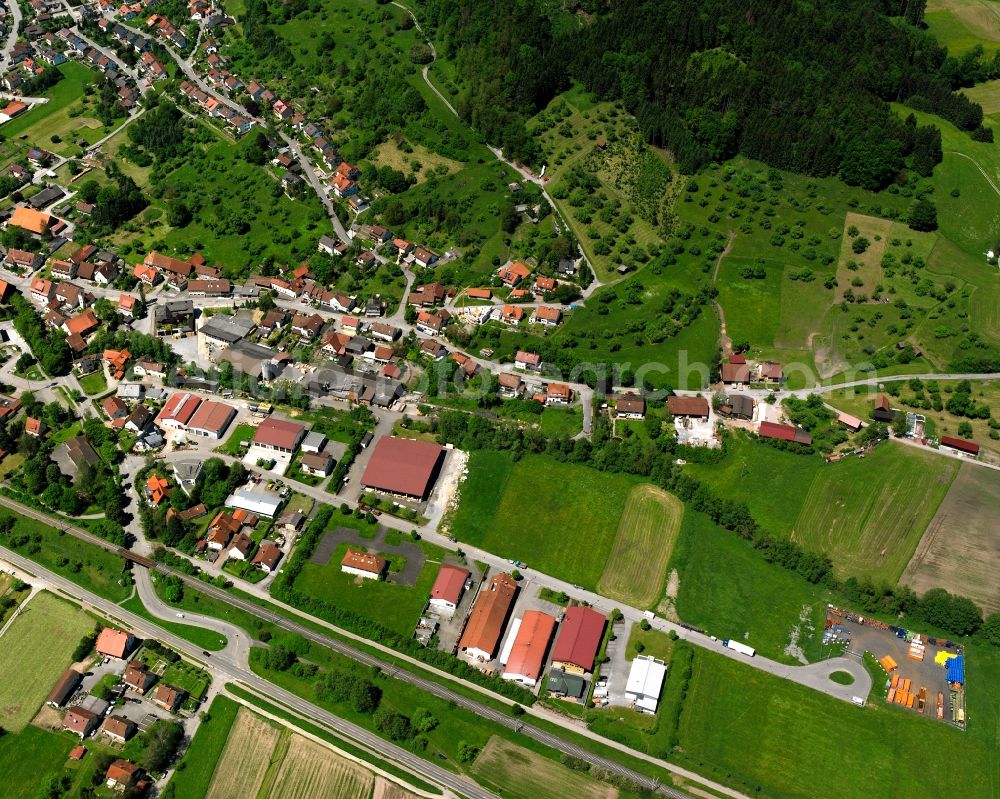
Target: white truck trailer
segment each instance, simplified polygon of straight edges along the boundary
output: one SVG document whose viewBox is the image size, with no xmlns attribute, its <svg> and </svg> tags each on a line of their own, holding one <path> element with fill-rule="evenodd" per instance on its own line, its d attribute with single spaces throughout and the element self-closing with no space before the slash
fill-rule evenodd
<svg viewBox="0 0 1000 799">
<path fill-rule="evenodd" d="M 729 639 L 722 641 L 724 646 L 748 657 L 753 657 L 755 654 L 755 649 L 739 642 Z"/>
</svg>

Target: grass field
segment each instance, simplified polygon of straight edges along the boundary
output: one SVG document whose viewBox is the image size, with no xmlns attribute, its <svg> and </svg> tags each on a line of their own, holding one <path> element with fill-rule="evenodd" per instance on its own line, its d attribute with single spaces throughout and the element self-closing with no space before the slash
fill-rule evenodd
<svg viewBox="0 0 1000 799">
<path fill-rule="evenodd" d="M 597 588 L 601 594 L 641 608 L 652 606 L 660 596 L 666 569 L 679 533 L 684 512 L 683 504 L 674 496 L 652 485 L 636 485 L 628 495 L 611 552 Z"/>
<path fill-rule="evenodd" d="M 206 795 L 206 799 L 242 799 L 255 796 L 260 788 L 282 734 L 281 730 L 261 717 L 241 707 L 231 729 Z"/>
<path fill-rule="evenodd" d="M 87 395 L 92 396 L 100 394 L 107 390 L 107 382 L 102 368 L 91 374 L 78 378 L 81 387 Z"/>
<path fill-rule="evenodd" d="M 595 588 L 602 576 L 615 539 L 627 498 L 635 483 L 632 478 L 600 472 L 586 467 L 561 463 L 544 456 L 528 455 L 513 464 L 508 453 L 473 452 L 469 464 L 469 477 L 461 488 L 462 499 L 450 531 L 461 540 L 503 557 L 519 559 L 542 571 L 591 588 Z"/>
<path fill-rule="evenodd" d="M 948 48 L 950 55 L 960 55 L 981 45 L 988 54 L 1000 48 L 1000 26 L 998 20 L 1000 5 L 992 0 L 929 0 L 924 17 L 928 30 L 938 42 Z"/>
<path fill-rule="evenodd" d="M 70 654 L 82 637 L 93 629 L 95 622 L 78 608 L 47 593 L 41 593 L 28 602 L 0 640 L 3 656 L 0 660 L 0 725 L 9 731 L 15 732 L 23 728 L 35 714 L 62 673 L 70 664 Z"/>
<path fill-rule="evenodd" d="M 212 781 L 214 772 L 225 747 L 228 737 L 240 710 L 240 705 L 225 696 L 216 696 L 208 710 L 209 718 L 201 723 L 182 762 L 182 767 L 176 771 L 171 781 L 175 788 L 177 796 L 206 796 Z"/>
<path fill-rule="evenodd" d="M 691 475 L 712 488 L 718 493 L 747 503 L 754 517 L 766 529 L 774 533 L 787 534 L 792 528 L 799 514 L 805 496 L 814 477 L 825 466 L 820 458 L 810 458 L 778 450 L 755 442 L 739 431 L 733 431 L 728 442 L 728 456 L 718 465 L 690 464 L 684 467 Z M 759 485 L 768 485 L 767 491 L 756 490 Z"/>
<path fill-rule="evenodd" d="M 307 560 L 295 582 L 295 588 L 309 595 L 325 600 L 369 618 L 373 618 L 386 627 L 401 633 L 410 633 L 415 626 L 438 573 L 443 552 L 432 545 L 421 542 L 416 545 L 421 547 L 427 558 L 414 585 L 403 585 L 383 580 L 358 580 L 354 575 L 342 573 L 340 563 L 348 547 L 347 543 L 339 545 L 326 565 L 319 565 Z"/>
<path fill-rule="evenodd" d="M 70 61 L 58 66 L 65 77 L 46 92 L 49 102 L 35 106 L 21 116 L 0 126 L 0 132 L 7 140 L 12 140 L 26 133 L 28 142 L 51 151 L 60 149 L 60 145 L 54 145 L 49 138 L 52 134 L 58 132 L 62 133 L 74 129 L 66 126 L 69 106 L 82 98 L 86 87 L 94 82 L 95 74 L 92 70 L 80 63 Z M 79 117 L 72 121 L 78 125 L 88 120 Z"/>
<path fill-rule="evenodd" d="M 553 799 L 613 799 L 617 794 L 617 790 L 594 780 L 529 750 L 494 736 L 476 759 L 471 769 L 473 775 L 503 788 L 505 796 L 512 795 L 525 798 L 542 796 Z"/>
<path fill-rule="evenodd" d="M 798 662 L 794 655 L 785 654 L 797 626 L 797 644 L 809 660 L 816 660 L 819 654 L 823 616 L 828 598 L 826 592 L 792 573 L 767 564 L 748 542 L 714 524 L 705 515 L 688 512 L 685 516 L 670 568 L 678 571 L 679 587 L 675 606 L 680 619 L 703 628 L 720 638 L 735 637 L 752 645 L 763 655 L 786 662 Z"/>
<path fill-rule="evenodd" d="M 41 786 L 47 782 L 51 775 L 62 771 L 70 749 L 75 743 L 70 737 L 29 725 L 17 733 L 10 732 L 0 737 L 0 768 L 3 774 L 3 794 L 10 797 L 38 797 Z"/>
<path fill-rule="evenodd" d="M 904 572 L 901 581 L 920 593 L 935 587 L 945 587 L 950 591 L 970 598 L 983 609 L 984 615 L 1000 611 L 1000 582 L 995 578 L 1000 572 L 1000 538 L 996 531 L 996 521 L 1000 507 L 1000 474 L 994 470 L 963 464 Z"/>
<path fill-rule="evenodd" d="M 893 442 L 885 442 L 864 459 L 852 458 L 825 467 L 813 480 L 792 533 L 792 538 L 809 550 L 822 551 L 832 557 L 837 575 L 864 577 L 893 583 L 899 578 L 945 495 L 957 471 L 957 462 Z"/>
<path fill-rule="evenodd" d="M 982 799 L 996 796 L 1000 784 L 997 741 L 996 654 L 989 655 L 990 664 L 978 663 L 979 674 L 969 675 L 970 702 L 981 721 L 967 733 L 876 703 L 862 709 L 709 652 L 695 650 L 693 671 L 680 719 L 678 748 L 670 758 L 754 795 L 824 799 L 873 796 L 930 799 L 947 794 L 960 784 L 963 797 Z M 972 694 L 976 679 L 987 680 Z M 978 652 L 969 657 L 976 664 Z"/>
<path fill-rule="evenodd" d="M 842 241 L 837 273 L 840 294 L 849 287 L 856 294 L 863 293 L 870 296 L 882 277 L 881 260 L 887 245 L 887 238 L 892 228 L 892 221 L 850 212 L 845 217 L 845 232 Z M 862 237 L 869 241 L 869 247 L 861 254 L 854 253 L 852 249 L 853 243 Z M 856 228 L 858 232 L 856 237 L 848 236 L 847 231 L 852 228 Z M 850 270 L 847 265 L 852 261 L 858 266 L 857 270 Z M 854 285 L 854 280 L 861 280 L 863 285 Z"/>
<path fill-rule="evenodd" d="M 381 144 L 374 150 L 371 160 L 379 166 L 389 166 L 408 175 L 412 174 L 418 183 L 424 182 L 432 173 L 439 174 L 452 174 L 462 168 L 462 163 L 433 152 L 421 145 L 409 145 L 413 152 L 404 152 L 394 139 Z M 421 168 L 415 171 L 413 164 L 419 164 Z"/>
<path fill-rule="evenodd" d="M 372 773 L 345 759 L 338 757 L 328 749 L 300 735 L 292 735 L 288 747 L 278 767 L 267 775 L 268 789 L 259 793 L 260 799 L 313 799 L 319 797 L 336 797 L 340 799 L 367 799 L 371 796 L 374 782 Z"/>
<path fill-rule="evenodd" d="M 240 442 L 245 441 L 250 442 L 253 438 L 256 432 L 257 426 L 249 423 L 241 423 L 235 426 L 227 438 L 224 444 L 216 448 L 220 452 L 234 456 L 240 457 L 246 452 L 246 448 L 240 447 Z"/>
</svg>

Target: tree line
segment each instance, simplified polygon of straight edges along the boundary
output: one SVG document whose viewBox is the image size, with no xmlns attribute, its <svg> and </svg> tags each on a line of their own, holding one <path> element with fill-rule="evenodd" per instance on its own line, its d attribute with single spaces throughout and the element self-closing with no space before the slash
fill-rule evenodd
<svg viewBox="0 0 1000 799">
<path fill-rule="evenodd" d="M 462 115 L 513 158 L 538 162 L 538 145 L 528 133 L 524 122 L 576 79 L 600 99 L 619 101 L 634 115 L 647 142 L 671 149 L 682 172 L 693 173 L 705 164 L 741 154 L 783 169 L 819 176 L 839 176 L 847 182 L 873 189 L 885 187 L 908 162 L 923 175 L 941 158 L 932 133 L 916 133 L 891 110 L 889 102 L 903 102 L 941 116 L 980 139 L 989 138 L 980 106 L 954 90 L 1000 67 L 1000 61 L 979 55 L 955 59 L 922 28 L 925 0 L 847 0 L 839 3 L 708 0 L 698 3 L 676 0 L 595 0 L 588 23 L 570 25 L 542 4 L 469 4 L 456 0 L 428 0 L 423 13 L 444 56 L 455 62 L 465 84 L 456 106 Z"/>
<path fill-rule="evenodd" d="M 795 541 L 772 534 L 756 521 L 746 503 L 720 496 L 676 464 L 678 458 L 688 459 L 693 448 L 679 446 L 672 432 L 661 432 L 650 440 L 612 438 L 609 420 L 602 413 L 595 414 L 592 442 L 584 438 L 573 440 L 564 435 L 546 436 L 540 430 L 457 411 L 442 411 L 438 417 L 438 440 L 468 451 L 490 449 L 511 451 L 516 459 L 527 453 L 547 454 L 555 459 L 588 466 L 604 471 L 639 475 L 680 498 L 690 509 L 706 514 L 715 523 L 748 541 L 766 561 L 796 573 L 808 581 L 839 592 L 866 613 L 892 614 L 937 627 L 956 637 L 975 635 L 1000 647 L 1000 614 L 994 613 L 984 620 L 981 611 L 970 599 L 936 588 L 919 597 L 905 585 L 876 584 L 868 579 L 849 578 L 841 580 L 835 576 L 831 559 L 822 553 L 807 550 Z"/>
</svg>

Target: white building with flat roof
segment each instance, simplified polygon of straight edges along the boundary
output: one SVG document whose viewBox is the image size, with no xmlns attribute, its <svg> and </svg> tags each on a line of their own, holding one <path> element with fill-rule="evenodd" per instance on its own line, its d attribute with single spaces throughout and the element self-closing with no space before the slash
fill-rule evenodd
<svg viewBox="0 0 1000 799">
<path fill-rule="evenodd" d="M 639 655 L 632 663 L 626 686 L 626 698 L 633 701 L 637 711 L 655 714 L 666 674 L 666 666 L 664 661 L 656 659 L 651 656 L 645 656 Z"/>
<path fill-rule="evenodd" d="M 279 496 L 265 491 L 250 489 L 243 485 L 227 498 L 225 503 L 227 507 L 243 509 L 261 516 L 272 518 L 276 515 L 283 503 L 283 499 Z"/>
</svg>

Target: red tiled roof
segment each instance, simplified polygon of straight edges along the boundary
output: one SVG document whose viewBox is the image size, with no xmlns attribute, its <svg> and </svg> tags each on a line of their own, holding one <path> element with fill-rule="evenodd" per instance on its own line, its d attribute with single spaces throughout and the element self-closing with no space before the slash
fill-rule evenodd
<svg viewBox="0 0 1000 799">
<path fill-rule="evenodd" d="M 980 446 L 974 442 L 961 439 L 949 436 L 942 436 L 940 440 L 941 445 L 950 447 L 971 454 L 978 454 L 980 450 Z"/>
<path fill-rule="evenodd" d="M 441 568 L 430 593 L 431 599 L 442 599 L 452 604 L 457 604 L 461 596 L 470 573 L 467 569 L 445 563 Z"/>
<path fill-rule="evenodd" d="M 435 443 L 383 436 L 376 444 L 361 481 L 365 486 L 393 493 L 422 498 L 426 496 L 435 477 L 445 449 Z"/>
<path fill-rule="evenodd" d="M 477 597 L 459 644 L 460 649 L 477 649 L 494 655 L 518 590 L 517 584 L 509 574 L 501 573 L 492 578 L 489 584 L 481 590 Z"/>
<path fill-rule="evenodd" d="M 352 549 L 349 549 L 342 559 L 341 564 L 343 566 L 375 574 L 382 574 L 389 562 L 386 559 L 376 555 Z"/>
<path fill-rule="evenodd" d="M 676 416 L 692 416 L 707 417 L 709 414 L 709 405 L 707 399 L 700 397 L 669 396 L 668 399 L 668 410 L 671 415 Z"/>
<path fill-rule="evenodd" d="M 571 663 L 587 672 L 592 671 L 606 624 L 606 617 L 591 608 L 580 606 L 574 606 L 567 609 L 552 653 L 553 662 Z"/>
<path fill-rule="evenodd" d="M 260 423 L 254 436 L 253 443 L 262 445 L 288 449 L 294 448 L 305 429 L 304 425 L 271 417 Z"/>
<path fill-rule="evenodd" d="M 537 679 L 541 674 L 549 644 L 557 623 L 555 618 L 540 611 L 530 610 L 525 612 L 507 662 L 504 669 L 505 673 L 521 675 L 531 679 Z"/>
</svg>

